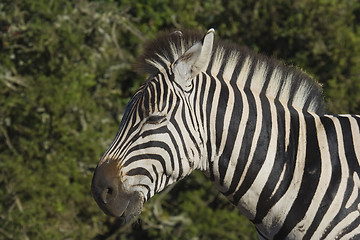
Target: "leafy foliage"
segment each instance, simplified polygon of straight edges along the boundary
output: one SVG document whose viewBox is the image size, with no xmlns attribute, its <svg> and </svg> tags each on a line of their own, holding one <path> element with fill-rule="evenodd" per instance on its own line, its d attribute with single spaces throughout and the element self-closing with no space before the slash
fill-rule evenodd
<svg viewBox="0 0 360 240">
<path fill-rule="evenodd" d="M 323 84 L 330 112 L 360 112 L 360 3 L 355 0 L 344 1 L 332 0 L 317 1 L 313 0 L 298 1 L 294 4 L 284 0 L 266 1 L 226 1 L 222 0 L 198 1 L 129 1 L 89 1 L 3 0 L 0 6 L 0 239 L 90 239 L 255 239 L 256 235 L 253 227 L 212 185 L 200 172 L 196 172 L 178 184 L 169 188 L 148 202 L 138 222 L 121 228 L 118 220 L 105 216 L 98 208 L 90 195 L 90 185 L 92 174 L 98 160 L 115 135 L 126 103 L 145 78 L 134 73 L 131 66 L 143 46 L 143 42 L 163 30 L 170 28 L 195 28 L 203 30 L 214 26 L 219 37 L 244 44 L 258 51 L 283 59 L 288 63 L 302 67 Z"/>
<path fill-rule="evenodd" d="M 51 3 L 47 1 L 12 1 L 1 5 L 1 26 L 5 26 L 1 33 L 2 51 L 0 94 L 1 152 L 0 172 L 1 186 L 1 231 L 5 237 L 17 239 L 21 236 L 40 239 L 58 238 L 62 235 L 69 238 L 86 238 L 105 228 L 101 223 L 101 215 L 95 216 L 98 210 L 92 200 L 89 189 L 92 172 L 101 153 L 111 139 L 119 121 L 119 115 L 129 95 L 129 80 L 133 74 L 130 70 L 132 55 L 126 50 L 118 48 L 118 36 L 112 28 L 118 24 L 122 24 L 121 13 L 115 6 L 106 4 L 82 2 L 71 4 L 67 1 L 55 1 Z M 123 39 L 124 44 L 128 44 L 128 39 Z M 124 74 L 129 77 L 119 80 Z"/>
</svg>

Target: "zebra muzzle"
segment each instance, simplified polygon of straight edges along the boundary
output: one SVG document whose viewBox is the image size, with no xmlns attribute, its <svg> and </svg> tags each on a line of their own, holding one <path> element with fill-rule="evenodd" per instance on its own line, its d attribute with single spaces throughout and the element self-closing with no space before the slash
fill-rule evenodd
<svg viewBox="0 0 360 240">
<path fill-rule="evenodd" d="M 107 214 L 116 217 L 131 218 L 141 213 L 143 201 L 141 195 L 137 192 L 127 192 L 125 189 L 120 177 L 117 173 L 117 170 L 115 161 L 108 161 L 97 167 L 94 174 L 92 181 L 91 191 L 94 198 L 100 208 Z"/>
</svg>

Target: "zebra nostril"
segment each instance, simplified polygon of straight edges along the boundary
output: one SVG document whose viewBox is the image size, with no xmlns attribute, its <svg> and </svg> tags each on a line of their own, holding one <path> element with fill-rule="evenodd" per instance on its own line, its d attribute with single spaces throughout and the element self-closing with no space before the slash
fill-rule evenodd
<svg viewBox="0 0 360 240">
<path fill-rule="evenodd" d="M 101 196 L 101 200 L 104 201 L 102 202 L 106 204 L 111 201 L 114 197 L 114 192 L 112 187 L 108 187 L 102 192 Z"/>
</svg>

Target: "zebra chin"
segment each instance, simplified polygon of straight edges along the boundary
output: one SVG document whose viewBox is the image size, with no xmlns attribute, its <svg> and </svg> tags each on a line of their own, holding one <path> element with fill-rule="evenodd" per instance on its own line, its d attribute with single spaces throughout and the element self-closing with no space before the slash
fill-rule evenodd
<svg viewBox="0 0 360 240">
<path fill-rule="evenodd" d="M 96 168 L 92 181 L 91 192 L 96 202 L 105 214 L 116 217 L 120 218 L 123 224 L 127 223 L 140 214 L 142 210 L 144 199 L 143 195 L 140 192 L 134 191 L 133 192 L 125 190 L 124 186 L 114 167 L 114 161 L 109 161 L 111 162 L 106 162 Z"/>
</svg>

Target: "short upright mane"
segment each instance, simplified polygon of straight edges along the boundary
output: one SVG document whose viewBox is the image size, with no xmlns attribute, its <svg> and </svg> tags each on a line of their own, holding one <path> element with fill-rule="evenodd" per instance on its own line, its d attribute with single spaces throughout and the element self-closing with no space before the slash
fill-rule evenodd
<svg viewBox="0 0 360 240">
<path fill-rule="evenodd" d="M 299 110 L 313 112 L 321 115 L 325 113 L 325 104 L 322 95 L 322 90 L 319 84 L 298 68 L 286 66 L 279 61 L 254 52 L 244 47 L 219 41 L 215 41 L 211 58 L 207 71 L 213 75 L 223 74 L 224 81 L 230 81 L 231 76 L 235 73 L 240 76 L 236 79 L 238 85 L 249 88 L 255 93 L 259 93 L 264 91 L 267 96 L 288 104 Z M 183 53 L 197 42 L 202 40 L 203 34 L 195 31 L 183 31 L 165 32 L 161 34 L 155 39 L 149 42 L 146 46 L 143 55 L 139 57 L 136 66 L 137 72 L 152 74 L 157 73 L 160 69 L 165 68 L 178 59 Z M 246 73 L 254 76 L 251 78 L 242 78 L 241 74 L 243 68 L 247 69 Z"/>
</svg>

